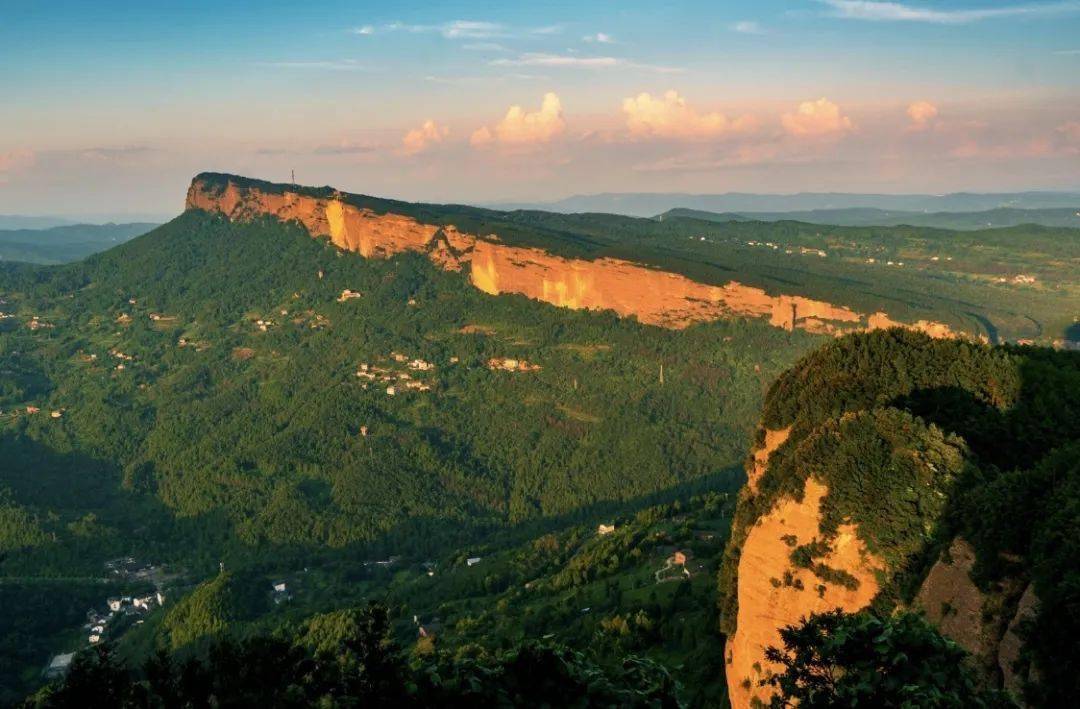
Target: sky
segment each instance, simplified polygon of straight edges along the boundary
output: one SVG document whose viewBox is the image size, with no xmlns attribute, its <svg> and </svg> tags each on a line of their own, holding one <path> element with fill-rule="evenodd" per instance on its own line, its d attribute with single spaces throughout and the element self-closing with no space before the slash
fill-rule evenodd
<svg viewBox="0 0 1080 709">
<path fill-rule="evenodd" d="M 220 171 L 285 182 L 294 169 L 297 182 L 410 200 L 476 203 L 553 200 L 573 194 L 605 192 L 770 192 L 822 191 L 916 193 L 1080 188 L 1080 0 L 758 0 L 754 2 L 509 2 L 217 1 L 0 0 L 0 213 L 85 217 L 171 215 L 181 211 L 187 183 L 199 171 Z"/>
</svg>

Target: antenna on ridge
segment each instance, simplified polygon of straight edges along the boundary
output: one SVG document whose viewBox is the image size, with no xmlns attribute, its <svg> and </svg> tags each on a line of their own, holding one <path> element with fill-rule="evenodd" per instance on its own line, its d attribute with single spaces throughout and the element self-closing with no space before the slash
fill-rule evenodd
<svg viewBox="0 0 1080 709">
<path fill-rule="evenodd" d="M 295 170 L 291 168 L 291 184 L 296 184 L 295 179 Z"/>
</svg>

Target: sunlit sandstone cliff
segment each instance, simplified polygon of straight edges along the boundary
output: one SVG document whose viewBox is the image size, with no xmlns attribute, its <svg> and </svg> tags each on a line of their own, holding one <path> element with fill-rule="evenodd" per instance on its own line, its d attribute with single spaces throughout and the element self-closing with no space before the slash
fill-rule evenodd
<svg viewBox="0 0 1080 709">
<path fill-rule="evenodd" d="M 841 524 L 833 537 L 825 538 L 820 529 L 829 487 L 811 474 L 805 481 L 801 501 L 783 495 L 747 529 L 737 561 L 737 620 L 725 646 L 726 676 L 731 705 L 736 709 L 768 704 L 774 689 L 761 683 L 781 668 L 765 659 L 767 647 L 781 647 L 780 628 L 798 624 L 810 614 L 840 609 L 853 613 L 871 605 L 890 573 L 889 565 L 869 551 L 854 523 Z M 1037 676 L 1031 669 L 1018 673 L 1013 664 L 1020 658 L 1023 641 L 1019 627 L 1034 615 L 1039 603 L 1030 582 L 1007 578 L 983 591 L 972 580 L 976 552 L 966 540 L 956 537 L 923 579 L 909 607 L 921 612 L 945 635 L 969 652 L 989 683 L 999 676 L 1001 685 L 1015 697 L 1021 696 L 1021 684 Z M 740 505 L 758 493 L 758 482 L 769 466 L 771 456 L 790 438 L 791 428 L 767 429 L 747 462 L 748 484 L 741 494 Z M 826 582 L 811 570 L 794 564 L 792 550 L 815 539 L 827 542 L 827 551 L 816 561 L 835 572 L 846 574 L 851 583 Z"/>
<path fill-rule="evenodd" d="M 897 325 L 886 313 L 860 314 L 846 307 L 793 295 L 771 295 L 760 289 L 733 281 L 721 286 L 699 283 L 687 277 L 619 259 L 604 258 L 592 260 L 564 258 L 539 249 L 504 244 L 496 235 L 477 235 L 460 232 L 455 227 L 424 224 L 407 215 L 376 212 L 350 204 L 339 192 L 322 198 L 287 189 L 266 190 L 229 180 L 225 186 L 196 178 L 188 191 L 186 207 L 220 213 L 235 221 L 266 215 L 301 223 L 313 236 L 329 238 L 336 246 L 369 258 L 385 258 L 407 251 L 426 253 L 433 262 L 449 270 L 467 270 L 472 285 L 489 294 L 514 293 L 562 307 L 581 309 L 608 309 L 622 316 L 635 316 L 643 323 L 673 328 L 735 316 L 767 318 L 772 325 L 788 329 L 800 328 L 819 333 L 836 334 L 859 329 L 873 329 Z M 946 324 L 922 321 L 906 325 L 936 336 L 953 336 Z"/>
</svg>

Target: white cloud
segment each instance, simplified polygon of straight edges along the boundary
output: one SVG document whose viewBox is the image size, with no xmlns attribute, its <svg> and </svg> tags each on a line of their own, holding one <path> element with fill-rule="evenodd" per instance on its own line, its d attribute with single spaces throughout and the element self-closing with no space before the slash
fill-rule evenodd
<svg viewBox="0 0 1080 709">
<path fill-rule="evenodd" d="M 786 113 L 781 116 L 781 124 L 788 133 L 794 136 L 807 137 L 817 137 L 842 134 L 854 129 L 854 125 L 850 119 L 842 114 L 838 105 L 825 98 L 821 98 L 815 101 L 802 102 L 794 113 Z"/>
<path fill-rule="evenodd" d="M 599 32 L 583 37 L 583 41 L 591 43 L 610 44 L 616 43 L 615 42 L 614 38 L 610 35 L 603 32 Z"/>
<path fill-rule="evenodd" d="M 752 35 L 759 35 L 764 34 L 764 30 L 760 24 L 756 21 L 745 20 L 733 23 L 729 27 L 730 30 L 738 33 Z"/>
<path fill-rule="evenodd" d="M 144 146 L 136 145 L 132 146 L 106 147 L 95 147 L 84 149 L 79 151 L 79 155 L 84 158 L 94 160 L 118 161 L 153 152 L 151 148 Z"/>
<path fill-rule="evenodd" d="M 495 42 L 474 42 L 462 45 L 461 49 L 472 51 L 495 51 L 500 52 L 509 51 L 509 49 L 503 45 Z"/>
<path fill-rule="evenodd" d="M 928 127 L 936 118 L 938 114 L 938 108 L 933 104 L 927 101 L 918 101 L 909 105 L 905 111 L 911 122 L 910 127 L 914 130 L 922 130 Z"/>
<path fill-rule="evenodd" d="M 563 29 L 561 25 L 544 26 L 528 28 L 514 28 L 498 22 L 475 20 L 458 20 L 434 24 L 414 24 L 402 22 L 394 22 L 378 26 L 364 25 L 352 31 L 357 34 L 368 35 L 381 33 L 438 34 L 447 39 L 460 40 L 482 40 L 541 35 L 551 35 L 561 33 Z"/>
<path fill-rule="evenodd" d="M 438 124 L 433 120 L 429 119 L 418 128 L 410 130 L 403 136 L 401 152 L 405 155 L 416 155 L 426 150 L 430 147 L 443 141 L 449 133 L 449 129 Z"/>
<path fill-rule="evenodd" d="M 502 120 L 492 129 L 484 126 L 476 130 L 472 135 L 470 141 L 473 146 L 480 148 L 496 143 L 508 146 L 527 146 L 546 143 L 562 134 L 566 128 L 560 98 L 553 91 L 544 95 L 539 111 L 528 112 L 518 105 L 511 106 Z"/>
<path fill-rule="evenodd" d="M 311 70 L 340 71 L 371 71 L 368 67 L 359 63 L 354 60 L 339 60 L 335 61 L 286 61 L 264 62 L 257 63 L 258 66 L 282 69 Z"/>
<path fill-rule="evenodd" d="M 526 53 L 512 59 L 496 59 L 489 63 L 494 66 L 535 66 L 558 67 L 615 67 L 621 64 L 622 60 L 608 56 L 584 57 L 544 53 Z"/>
<path fill-rule="evenodd" d="M 444 37 L 452 39 L 458 38 L 473 39 L 482 39 L 496 37 L 505 35 L 505 27 L 498 23 L 479 21 L 456 20 L 443 26 L 441 32 Z"/>
<path fill-rule="evenodd" d="M 686 104 L 685 100 L 674 90 L 669 90 L 661 97 L 656 97 L 644 92 L 635 97 L 624 99 L 622 109 L 625 115 L 627 128 L 631 136 L 637 138 L 652 137 L 688 140 L 705 140 L 736 132 L 744 132 L 754 128 L 753 117 L 745 116 L 731 121 L 722 113 L 699 113 Z"/>
<path fill-rule="evenodd" d="M 923 22 L 941 24 L 962 24 L 995 18 L 1051 17 L 1080 11 L 1080 1 L 1072 0 L 1056 2 L 1004 5 L 995 7 L 943 10 L 909 5 L 904 3 L 869 0 L 817 0 L 831 8 L 834 16 L 849 19 L 872 21 Z"/>
<path fill-rule="evenodd" d="M 503 58 L 494 60 L 488 63 L 493 66 L 534 66 L 568 68 L 617 68 L 640 69 L 664 73 L 675 73 L 683 71 L 679 68 L 644 64 L 610 56 L 580 56 L 569 54 L 533 53 L 522 54 L 514 58 Z"/>
</svg>

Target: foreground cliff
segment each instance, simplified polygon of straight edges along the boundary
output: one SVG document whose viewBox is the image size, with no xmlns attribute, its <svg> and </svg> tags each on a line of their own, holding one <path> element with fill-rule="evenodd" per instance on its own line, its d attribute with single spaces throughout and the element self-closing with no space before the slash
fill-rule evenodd
<svg viewBox="0 0 1080 709">
<path fill-rule="evenodd" d="M 809 356 L 773 384 L 767 399 L 757 446 L 747 465 L 750 482 L 741 495 L 720 580 L 723 631 L 727 634 L 727 679 L 733 707 L 745 707 L 768 699 L 772 690 L 762 683 L 777 669 L 764 659 L 765 648 L 780 645 L 778 630 L 816 611 L 919 608 L 945 634 L 969 651 L 988 685 L 1000 686 L 1036 705 L 1056 705 L 1056 698 L 1075 695 L 1080 659 L 1076 638 L 1080 631 L 1080 546 L 1074 536 L 1080 527 L 1080 356 L 1035 349 L 1005 350 L 893 330 L 846 337 Z"/>
<path fill-rule="evenodd" d="M 224 175 L 200 175 L 191 183 L 185 207 L 219 213 L 232 220 L 250 220 L 266 216 L 301 223 L 312 236 L 328 238 L 335 246 L 371 258 L 388 258 L 404 252 L 422 252 L 445 270 L 465 270 L 472 285 L 489 294 L 514 293 L 565 308 L 615 311 L 619 316 L 633 316 L 643 323 L 673 328 L 730 317 L 767 318 L 772 325 L 786 329 L 801 328 L 815 333 L 838 334 L 854 330 L 870 330 L 900 325 L 883 312 L 864 314 L 845 307 L 792 294 L 774 294 L 733 280 L 723 285 L 700 283 L 680 274 L 614 258 L 585 259 L 565 257 L 537 247 L 507 244 L 495 233 L 467 233 L 445 219 L 424 220 L 407 213 L 416 206 L 357 197 L 326 188 L 314 189 L 268 183 Z M 942 338 L 954 335 L 944 323 L 920 321 L 904 325 Z"/>
</svg>

